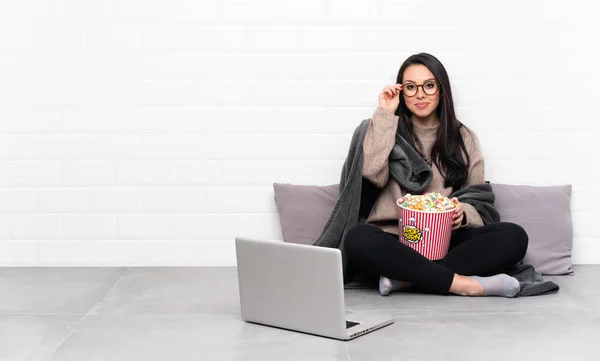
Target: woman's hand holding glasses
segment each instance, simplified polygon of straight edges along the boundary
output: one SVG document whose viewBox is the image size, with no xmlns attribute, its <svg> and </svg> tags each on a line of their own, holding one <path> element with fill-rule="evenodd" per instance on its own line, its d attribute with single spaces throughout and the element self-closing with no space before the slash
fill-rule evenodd
<svg viewBox="0 0 600 361">
<path fill-rule="evenodd" d="M 389 85 L 385 87 L 382 91 L 379 96 L 379 105 L 394 114 L 398 108 L 400 100 L 399 95 L 402 89 L 402 84 L 396 84 L 394 85 Z"/>
</svg>

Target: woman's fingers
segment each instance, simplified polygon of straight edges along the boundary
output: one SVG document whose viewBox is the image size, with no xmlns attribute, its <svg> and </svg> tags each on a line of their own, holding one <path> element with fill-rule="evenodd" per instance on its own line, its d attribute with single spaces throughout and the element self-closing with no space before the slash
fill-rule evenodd
<svg viewBox="0 0 600 361">
<path fill-rule="evenodd" d="M 386 88 L 382 91 L 382 95 L 386 96 L 387 97 L 393 97 L 394 94 L 393 93 L 390 89 Z"/>
<path fill-rule="evenodd" d="M 456 197 L 450 199 L 452 200 L 455 204 L 456 202 L 456 206 L 454 214 L 454 219 L 455 219 L 462 215 L 464 211 L 463 205 L 460 203 Z"/>
<path fill-rule="evenodd" d="M 386 90 L 388 94 L 390 94 L 392 96 L 396 94 L 398 94 L 401 89 L 402 88 L 398 89 L 398 87 L 394 85 L 389 85 L 391 86 L 386 86 L 384 90 Z"/>
<path fill-rule="evenodd" d="M 461 223 L 464 216 L 463 212 L 459 212 L 461 213 L 455 213 L 454 216 L 452 223 L 453 223 L 453 226 L 460 226 Z"/>
<path fill-rule="evenodd" d="M 461 223 L 462 223 L 462 217 L 458 217 L 460 218 L 455 218 L 455 220 L 453 220 L 453 225 L 452 229 L 454 230 L 459 228 Z"/>
</svg>

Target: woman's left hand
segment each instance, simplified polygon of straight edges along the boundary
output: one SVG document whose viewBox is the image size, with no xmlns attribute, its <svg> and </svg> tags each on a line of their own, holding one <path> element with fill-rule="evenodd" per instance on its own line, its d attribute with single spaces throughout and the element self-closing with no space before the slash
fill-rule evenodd
<svg viewBox="0 0 600 361">
<path fill-rule="evenodd" d="M 451 199 L 457 205 L 455 209 L 453 221 L 453 226 L 452 230 L 456 230 L 460 227 L 464 217 L 464 211 L 462 203 L 458 201 L 459 200 L 455 197 Z"/>
</svg>

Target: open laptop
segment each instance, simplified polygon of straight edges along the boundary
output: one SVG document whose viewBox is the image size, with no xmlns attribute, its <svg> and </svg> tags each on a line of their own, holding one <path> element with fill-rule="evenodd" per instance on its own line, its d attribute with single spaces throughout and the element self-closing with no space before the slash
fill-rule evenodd
<svg viewBox="0 0 600 361">
<path fill-rule="evenodd" d="M 342 340 L 349 340 L 393 323 L 393 317 L 385 315 L 351 313 L 346 318 L 341 253 L 339 249 L 288 243 L 281 241 L 268 241 L 237 237 L 236 242 L 237 265 L 242 319 L 245 321 Z"/>
</svg>

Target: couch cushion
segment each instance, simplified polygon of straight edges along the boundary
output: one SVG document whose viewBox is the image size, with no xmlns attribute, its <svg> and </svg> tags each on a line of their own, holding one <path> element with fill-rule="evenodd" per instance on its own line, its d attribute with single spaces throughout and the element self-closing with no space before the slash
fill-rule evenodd
<svg viewBox="0 0 600 361">
<path fill-rule="evenodd" d="M 529 238 L 529 246 L 524 262 L 533 265 L 538 272 L 547 275 L 573 274 L 571 256 L 573 237 L 573 228 L 571 216 L 571 185 L 555 186 L 534 186 L 490 183 L 496 196 L 495 205 L 503 221 L 519 224 L 527 231 Z M 323 186 L 274 183 L 275 202 L 280 216 L 280 223 L 284 240 L 292 243 L 311 244 L 318 238 L 327 222 L 339 196 L 339 185 L 331 185 Z"/>
<path fill-rule="evenodd" d="M 496 198 L 495 205 L 501 217 L 502 221 L 511 222 L 521 225 L 527 232 L 529 237 L 529 245 L 524 262 L 533 265 L 538 272 L 547 275 L 560 275 L 573 273 L 571 256 L 573 240 L 573 228 L 571 214 L 571 185 L 551 186 L 538 186 L 499 184 L 491 183 Z"/>
<path fill-rule="evenodd" d="M 282 233 L 284 241 L 292 243 L 309 244 L 313 244 L 324 228 L 331 214 L 339 196 L 339 185 L 318 186 L 312 185 L 296 185 L 290 184 L 274 183 L 274 195 L 275 201 L 279 214 Z"/>
</svg>

